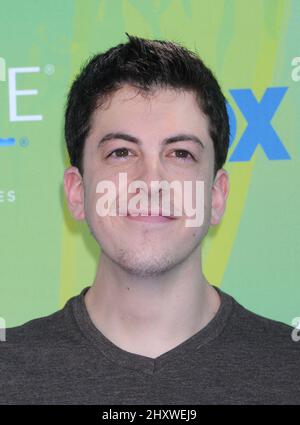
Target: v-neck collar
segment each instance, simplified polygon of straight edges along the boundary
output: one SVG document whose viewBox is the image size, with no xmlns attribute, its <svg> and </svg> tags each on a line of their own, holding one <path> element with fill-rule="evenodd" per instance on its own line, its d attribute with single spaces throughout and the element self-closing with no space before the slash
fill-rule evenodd
<svg viewBox="0 0 300 425">
<path fill-rule="evenodd" d="M 162 354 L 155 358 L 151 358 L 143 355 L 129 352 L 116 345 L 111 341 L 95 326 L 90 317 L 85 304 L 84 297 L 90 286 L 85 287 L 78 295 L 71 298 L 68 303 L 76 320 L 77 324 L 85 337 L 108 359 L 116 363 L 125 368 L 133 369 L 148 374 L 153 374 L 159 372 L 162 367 L 167 363 L 179 357 L 182 358 L 193 352 L 217 337 L 223 329 L 232 310 L 233 304 L 233 298 L 215 285 L 210 285 L 215 288 L 220 297 L 221 303 L 215 315 L 207 325 L 196 333 L 175 347 Z"/>
</svg>

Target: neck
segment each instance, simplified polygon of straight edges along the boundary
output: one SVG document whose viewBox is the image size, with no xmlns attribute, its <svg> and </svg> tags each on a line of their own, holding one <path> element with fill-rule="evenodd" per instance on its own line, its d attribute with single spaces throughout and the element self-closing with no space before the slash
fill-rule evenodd
<svg viewBox="0 0 300 425">
<path fill-rule="evenodd" d="M 220 305 L 220 299 L 218 294 L 215 290 L 206 280 L 202 272 L 200 251 L 196 250 L 186 260 L 172 269 L 158 276 L 144 277 L 135 276 L 122 269 L 102 252 L 98 266 L 96 277 L 94 283 L 85 295 L 85 303 L 90 317 L 94 325 L 113 343 L 126 351 L 154 358 L 175 347 L 205 327 L 215 315 Z"/>
</svg>

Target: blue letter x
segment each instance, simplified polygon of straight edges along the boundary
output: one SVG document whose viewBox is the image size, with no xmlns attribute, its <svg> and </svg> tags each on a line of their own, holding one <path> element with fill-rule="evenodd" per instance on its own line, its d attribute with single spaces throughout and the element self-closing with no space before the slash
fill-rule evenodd
<svg viewBox="0 0 300 425">
<path fill-rule="evenodd" d="M 230 92 L 248 123 L 246 128 L 239 141 L 239 142 L 230 158 L 230 161 L 249 161 L 251 158 L 258 144 L 260 144 L 269 160 L 277 160 L 290 159 L 289 155 L 272 126 L 270 122 L 282 99 L 286 92 L 287 87 L 273 87 L 266 90 L 259 104 L 250 89 L 232 89 Z"/>
</svg>

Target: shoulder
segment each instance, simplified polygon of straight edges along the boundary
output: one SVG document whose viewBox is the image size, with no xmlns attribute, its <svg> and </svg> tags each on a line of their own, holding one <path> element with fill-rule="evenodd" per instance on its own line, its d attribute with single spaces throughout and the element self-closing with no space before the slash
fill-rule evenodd
<svg viewBox="0 0 300 425">
<path fill-rule="evenodd" d="M 71 299 L 70 298 L 63 308 L 49 315 L 37 318 L 15 327 L 7 328 L 5 334 L 5 339 L 0 342 L 0 393 L 3 388 L 10 388 L 12 392 L 16 385 L 24 385 L 28 382 L 35 382 L 35 378 L 38 380 L 50 373 L 58 365 L 64 365 L 71 368 L 76 359 L 75 354 L 82 351 L 81 348 L 85 346 L 85 340 L 80 332 L 73 314 Z M 66 365 L 66 358 L 71 361 Z"/>
<path fill-rule="evenodd" d="M 29 395 L 36 392 L 36 388 L 42 388 L 51 378 L 55 369 L 60 370 L 60 364 L 73 371 L 76 358 L 74 358 L 74 348 L 80 348 L 82 336 L 78 331 L 75 323 L 72 317 L 72 309 L 68 301 L 64 308 L 60 309 L 49 315 L 37 318 L 29 321 L 21 325 L 5 329 L 4 339 L 0 341 L 0 404 L 7 403 L 11 403 L 11 400 L 18 400 L 23 398 L 22 392 L 28 392 Z"/>
<path fill-rule="evenodd" d="M 20 325 L 2 330 L 2 340 L 0 343 L 0 360 L 9 355 L 8 353 L 20 353 L 20 355 L 25 356 L 35 351 L 41 350 L 47 347 L 57 347 L 63 343 L 69 343 L 76 335 L 76 324 L 75 324 L 72 316 L 71 299 L 69 299 L 63 308 L 54 312 L 49 315 L 33 319 L 21 325 Z"/>
<path fill-rule="evenodd" d="M 280 321 L 269 318 L 258 314 L 242 305 L 233 298 L 233 310 L 229 322 L 229 328 L 228 337 L 230 341 L 230 335 L 233 341 L 239 341 L 241 345 L 248 349 L 251 349 L 257 352 L 262 351 L 276 354 L 281 353 L 283 358 L 284 355 L 289 355 L 299 362 L 300 360 L 300 330 Z"/>
<path fill-rule="evenodd" d="M 51 338 L 61 330 L 61 326 L 64 319 L 64 310 L 59 310 L 49 315 L 36 318 L 29 321 L 21 325 L 15 326 L 16 327 L 7 328 L 5 332 L 5 342 L 9 344 L 25 343 L 28 341 L 40 340 Z"/>
</svg>

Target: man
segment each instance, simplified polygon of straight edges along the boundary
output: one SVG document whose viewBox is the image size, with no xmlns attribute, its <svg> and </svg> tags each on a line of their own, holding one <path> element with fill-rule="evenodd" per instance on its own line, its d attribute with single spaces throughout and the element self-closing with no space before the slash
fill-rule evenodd
<svg viewBox="0 0 300 425">
<path fill-rule="evenodd" d="M 219 224 L 224 213 L 229 190 L 229 177 L 223 167 L 228 152 L 229 128 L 225 99 L 213 74 L 194 53 L 175 43 L 142 39 L 127 35 L 130 40 L 92 58 L 77 77 L 69 93 L 65 117 L 65 134 L 71 165 L 64 173 L 64 188 L 69 209 L 75 220 L 86 220 L 92 234 L 102 249 L 94 282 L 68 301 L 64 308 L 52 314 L 7 330 L 7 341 L 0 344 L 0 403 L 63 404 L 278 404 L 300 403 L 300 345 L 291 338 L 291 326 L 259 316 L 243 307 L 232 297 L 207 281 L 202 271 L 201 244 L 210 226 Z M 143 213 L 131 204 L 122 215 L 119 203 L 130 183 L 143 181 L 145 185 L 128 194 L 128 202 L 158 181 L 171 183 L 176 180 L 184 186 L 185 181 L 195 183 L 189 197 L 197 197 L 200 191 L 195 182 L 203 182 L 203 219 L 200 226 L 186 226 L 187 214 L 176 215 L 175 211 L 184 200 L 178 194 L 169 201 L 174 210 L 164 215 L 162 204 L 164 193 L 159 187 L 159 215 L 153 214 L 149 207 L 143 207 Z M 104 211 L 99 206 L 99 182 L 110 182 L 117 189 L 108 202 L 108 211 L 115 209 L 116 214 L 99 214 Z M 121 174 L 128 179 L 123 186 L 117 186 Z"/>
</svg>

